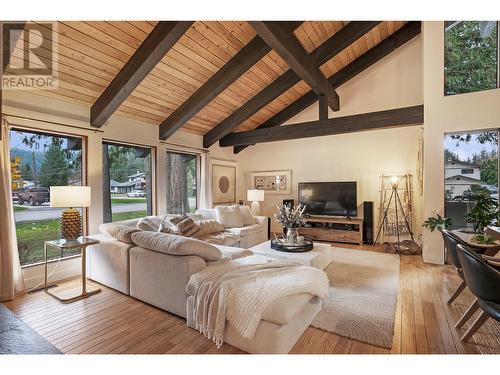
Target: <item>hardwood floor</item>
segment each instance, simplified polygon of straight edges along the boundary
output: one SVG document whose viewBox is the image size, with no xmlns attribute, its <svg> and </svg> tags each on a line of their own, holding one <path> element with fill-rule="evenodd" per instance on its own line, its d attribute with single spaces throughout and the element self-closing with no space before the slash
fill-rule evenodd
<svg viewBox="0 0 500 375">
<path fill-rule="evenodd" d="M 5 304 L 19 317 L 64 353 L 85 353 L 89 354 L 118 353 L 198 353 L 202 354 L 221 353 L 227 354 L 243 352 L 225 343 L 220 350 L 196 331 L 186 326 L 185 320 L 108 288 L 102 285 L 102 292 L 87 299 L 64 305 L 42 292 L 28 294 Z M 431 265 L 423 263 L 420 256 L 401 256 L 401 275 L 398 296 L 393 347 L 389 350 L 341 337 L 312 327 L 308 328 L 293 348 L 291 353 L 352 353 L 363 354 L 380 353 L 500 353 L 500 324 L 490 319 L 468 343 L 462 343 L 459 338 L 467 328 L 467 324 L 458 331 L 454 326 L 456 321 L 473 299 L 467 289 L 451 307 L 445 303 L 459 281 L 451 267 Z M 66 293 L 79 286 L 78 280 L 71 280 L 59 285 L 58 291 Z M 363 248 L 358 246 L 349 246 L 353 248 Z"/>
</svg>

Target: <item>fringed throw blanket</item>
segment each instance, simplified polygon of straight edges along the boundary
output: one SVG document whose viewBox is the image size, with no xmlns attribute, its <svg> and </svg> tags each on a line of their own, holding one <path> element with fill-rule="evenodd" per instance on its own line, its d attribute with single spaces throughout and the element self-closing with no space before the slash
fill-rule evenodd
<svg viewBox="0 0 500 375">
<path fill-rule="evenodd" d="M 301 293 L 309 293 L 324 300 L 328 295 L 328 280 L 324 272 L 315 268 L 302 266 L 294 263 L 277 261 L 269 262 L 269 258 L 255 255 L 225 263 L 219 266 L 208 267 L 204 270 L 191 276 L 187 288 L 188 294 L 194 296 L 193 317 L 197 329 L 209 339 L 213 340 L 219 349 L 223 342 L 226 319 L 231 322 L 241 335 L 246 338 L 252 338 L 256 331 L 264 310 L 272 303 L 280 298 Z"/>
</svg>

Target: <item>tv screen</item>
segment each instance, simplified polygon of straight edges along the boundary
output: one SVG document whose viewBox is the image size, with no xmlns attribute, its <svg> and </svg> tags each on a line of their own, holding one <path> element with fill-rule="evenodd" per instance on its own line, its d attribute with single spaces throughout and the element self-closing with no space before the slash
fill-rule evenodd
<svg viewBox="0 0 500 375">
<path fill-rule="evenodd" d="M 320 215 L 357 217 L 357 182 L 301 182 L 298 187 L 299 197 L 299 202 L 306 206 L 305 213 L 312 215 Z"/>
</svg>

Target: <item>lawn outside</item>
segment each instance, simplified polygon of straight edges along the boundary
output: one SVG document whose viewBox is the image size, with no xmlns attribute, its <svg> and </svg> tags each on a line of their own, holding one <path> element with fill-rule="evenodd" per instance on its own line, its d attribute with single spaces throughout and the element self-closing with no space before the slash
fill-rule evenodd
<svg viewBox="0 0 500 375">
<path fill-rule="evenodd" d="M 47 220 L 36 220 L 16 222 L 16 230 L 20 261 L 22 266 L 40 262 L 44 259 L 43 249 L 44 241 L 56 240 L 60 238 L 60 219 L 49 219 Z M 147 215 L 147 211 L 143 211 L 121 212 L 113 214 L 113 221 L 119 221 L 132 219 L 145 216 Z M 48 252 L 48 259 L 54 259 L 59 258 L 62 254 L 57 250 L 49 247 Z M 65 251 L 63 256 L 70 256 L 80 253 L 80 249 L 71 249 Z"/>
</svg>

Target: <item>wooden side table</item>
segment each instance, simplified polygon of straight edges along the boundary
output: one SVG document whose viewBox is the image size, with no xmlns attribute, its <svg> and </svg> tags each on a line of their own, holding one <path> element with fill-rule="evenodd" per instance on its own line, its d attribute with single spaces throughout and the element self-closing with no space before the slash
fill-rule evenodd
<svg viewBox="0 0 500 375">
<path fill-rule="evenodd" d="M 64 239 L 48 241 L 44 241 L 44 260 L 45 264 L 44 287 L 45 292 L 63 303 L 70 303 L 87 297 L 91 295 L 99 293 L 102 289 L 91 286 L 87 289 L 86 268 L 86 250 L 88 246 L 97 244 L 101 241 L 86 237 L 81 236 L 74 240 L 66 240 Z M 48 286 L 48 274 L 47 251 L 47 247 L 52 247 L 62 251 L 67 249 L 80 248 L 82 255 L 82 291 L 78 295 L 65 298 L 60 297 L 54 293 L 49 291 Z"/>
</svg>

